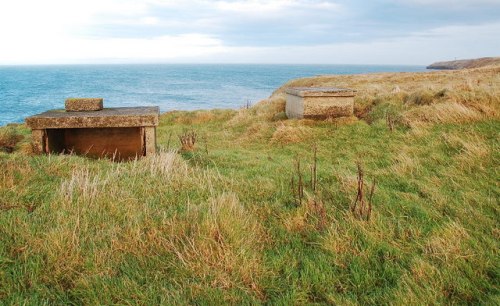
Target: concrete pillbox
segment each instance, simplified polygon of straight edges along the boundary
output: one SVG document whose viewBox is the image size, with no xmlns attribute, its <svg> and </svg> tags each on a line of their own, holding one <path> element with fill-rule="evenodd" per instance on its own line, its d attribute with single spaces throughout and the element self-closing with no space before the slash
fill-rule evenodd
<svg viewBox="0 0 500 306">
<path fill-rule="evenodd" d="M 325 87 L 294 87 L 286 90 L 286 113 L 289 119 L 293 118 L 300 119 L 304 118 L 309 119 L 320 119 L 353 116 L 354 99 L 356 91 L 352 89 Z"/>
<path fill-rule="evenodd" d="M 25 119 L 27 126 L 32 129 L 33 148 L 36 153 L 68 153 L 97 158 L 106 157 L 121 161 L 126 160 L 132 160 L 139 157 L 148 156 L 156 152 L 156 128 L 159 122 L 159 107 L 123 107 L 121 108 L 106 108 L 100 111 L 81 111 L 75 112 L 62 110 L 51 110 Z"/>
</svg>

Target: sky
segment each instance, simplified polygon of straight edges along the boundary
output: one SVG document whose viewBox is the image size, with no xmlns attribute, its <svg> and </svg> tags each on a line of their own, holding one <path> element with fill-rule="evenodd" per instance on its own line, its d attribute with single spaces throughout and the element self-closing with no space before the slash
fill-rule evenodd
<svg viewBox="0 0 500 306">
<path fill-rule="evenodd" d="M 0 65 L 39 64 L 134 63 L 221 63 L 336 64 L 425 65 L 437 61 L 500 55 L 500 0 L 252 0 L 42 0 L 0 0 Z"/>
</svg>

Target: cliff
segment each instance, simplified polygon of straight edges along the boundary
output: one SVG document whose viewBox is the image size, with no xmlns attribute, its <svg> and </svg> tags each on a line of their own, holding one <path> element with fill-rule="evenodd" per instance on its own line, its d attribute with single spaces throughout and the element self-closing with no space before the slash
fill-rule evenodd
<svg viewBox="0 0 500 306">
<path fill-rule="evenodd" d="M 427 69 L 448 70 L 466 69 L 471 68 L 477 68 L 494 65 L 500 65 L 500 57 L 486 57 L 484 58 L 448 61 L 434 63 L 426 67 Z"/>
</svg>

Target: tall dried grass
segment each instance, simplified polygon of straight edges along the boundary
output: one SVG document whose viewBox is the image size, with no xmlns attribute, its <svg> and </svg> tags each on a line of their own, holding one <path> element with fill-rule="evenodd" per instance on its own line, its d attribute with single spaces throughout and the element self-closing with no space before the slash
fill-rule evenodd
<svg viewBox="0 0 500 306">
<path fill-rule="evenodd" d="M 253 141 L 266 140 L 266 142 L 269 137 L 268 135 L 272 128 L 272 123 L 257 121 L 259 122 L 252 123 L 246 130 L 239 138 L 239 140 L 243 143 L 248 143 L 249 141 Z"/>
<path fill-rule="evenodd" d="M 402 151 L 394 158 L 394 162 L 391 168 L 393 173 L 402 176 L 414 175 L 418 171 L 421 166 L 417 157 L 408 152 Z"/>
<path fill-rule="evenodd" d="M 170 115 L 174 114 L 173 122 L 177 124 L 190 125 L 197 125 L 209 123 L 224 120 L 234 115 L 234 110 L 203 110 L 199 111 L 188 112 L 180 111 L 171 112 Z"/>
<path fill-rule="evenodd" d="M 450 134 L 446 133 L 442 135 L 445 144 L 451 149 L 457 153 L 454 157 L 464 169 L 468 169 L 469 170 L 482 165 L 483 163 L 487 162 L 492 150 L 486 143 L 482 137 L 474 133 Z"/>
<path fill-rule="evenodd" d="M 262 263 L 261 252 L 265 235 L 262 227 L 251 214 L 239 201 L 235 194 L 225 194 L 209 199 L 206 203 L 198 206 L 190 206 L 188 215 L 183 217 L 172 220 L 166 225 L 173 231 L 165 237 L 165 246 L 172 251 L 184 267 L 213 286 L 220 288 L 236 288 L 262 295 L 262 288 L 258 281 L 265 273 Z"/>
<path fill-rule="evenodd" d="M 158 154 L 128 163 L 112 164 L 106 170 L 96 171 L 91 165 L 75 168 L 69 177 L 63 180 L 50 206 L 39 208 L 45 218 L 51 218 L 50 225 L 27 238 L 27 253 L 45 258 L 41 265 L 52 273 L 42 280 L 48 285 L 72 288 L 86 282 L 82 277 L 97 273 L 102 276 L 111 275 L 128 254 L 132 254 L 140 261 L 147 260 L 147 256 L 168 255 L 176 258 L 171 264 L 188 272 L 193 277 L 199 278 L 208 286 L 220 288 L 237 288 L 259 297 L 264 296 L 260 280 L 265 272 L 262 262 L 262 251 L 266 237 L 266 233 L 256 217 L 242 205 L 235 194 L 218 194 L 214 187 L 219 179 L 217 174 L 207 170 L 190 169 L 178 154 L 171 152 L 159 152 Z M 198 193 L 212 196 L 198 204 L 172 202 L 166 198 L 158 197 L 153 193 L 176 192 L 180 187 L 187 188 L 195 186 Z M 180 212 L 167 218 L 148 198 L 161 199 L 159 205 L 179 205 L 184 207 Z M 60 155 L 56 158 L 70 158 Z M 89 252 L 95 252 L 89 258 Z"/>
<path fill-rule="evenodd" d="M 308 127 L 303 126 L 299 126 L 287 125 L 280 123 L 277 127 L 272 136 L 270 142 L 272 144 L 278 144 L 283 145 L 296 143 L 301 142 L 308 139 L 312 136 L 312 129 Z"/>
<path fill-rule="evenodd" d="M 237 114 L 227 122 L 227 126 L 232 127 L 247 125 L 257 122 L 269 122 L 274 120 L 275 116 L 285 111 L 285 106 L 286 102 L 284 96 L 278 97 L 273 97 L 261 101 L 249 108 L 244 108 L 239 110 Z"/>
<path fill-rule="evenodd" d="M 460 123 L 476 121 L 485 117 L 477 111 L 462 104 L 454 102 L 446 102 L 437 104 L 424 106 L 407 111 L 403 113 L 403 121 L 410 127 L 416 124 L 423 123 Z"/>
</svg>

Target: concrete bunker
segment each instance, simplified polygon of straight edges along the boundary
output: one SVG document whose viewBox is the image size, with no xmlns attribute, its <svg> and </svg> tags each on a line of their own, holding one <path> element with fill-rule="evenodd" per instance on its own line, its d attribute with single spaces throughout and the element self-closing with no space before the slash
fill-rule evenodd
<svg viewBox="0 0 500 306">
<path fill-rule="evenodd" d="M 26 118 L 26 123 L 32 130 L 34 148 L 37 153 L 76 154 L 96 158 L 108 157 L 118 160 L 128 160 L 156 153 L 156 129 L 159 119 L 159 107 L 137 107 L 103 108 L 101 99 L 99 108 L 99 101 L 94 98 L 92 102 L 88 99 L 72 99 L 66 106 L 69 110 L 52 110 Z"/>
<path fill-rule="evenodd" d="M 351 89 L 328 87 L 294 87 L 286 89 L 286 115 L 291 119 L 322 119 L 352 116 L 354 109 L 354 99 L 356 91 Z"/>
</svg>

